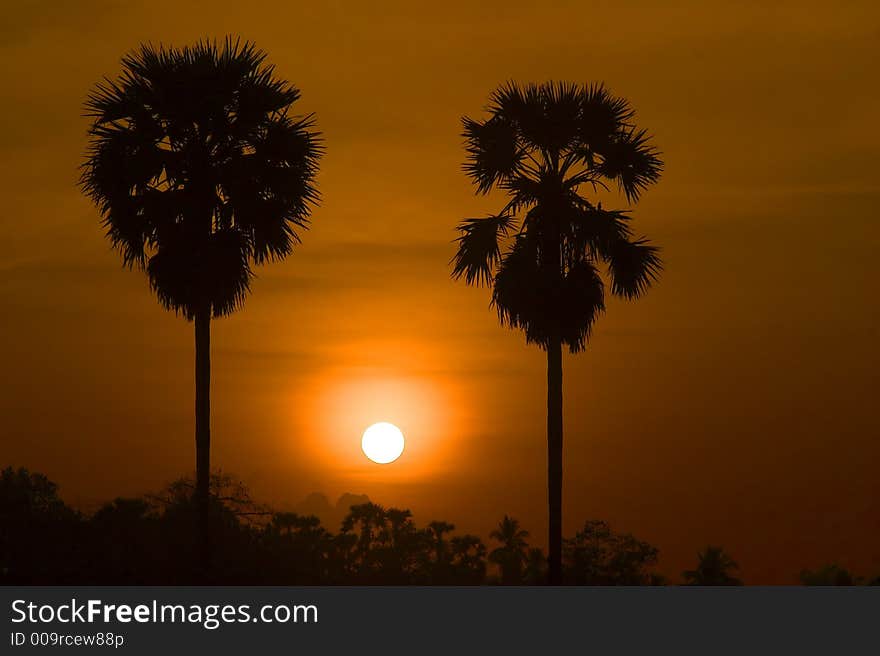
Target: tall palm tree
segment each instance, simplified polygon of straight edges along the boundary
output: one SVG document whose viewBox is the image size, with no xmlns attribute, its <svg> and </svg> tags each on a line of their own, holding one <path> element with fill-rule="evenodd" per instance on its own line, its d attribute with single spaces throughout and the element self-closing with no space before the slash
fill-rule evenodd
<svg viewBox="0 0 880 656">
<path fill-rule="evenodd" d="M 658 249 L 632 232 L 628 210 L 606 210 L 583 195 L 581 190 L 606 191 L 614 184 L 633 205 L 645 189 L 659 179 L 663 164 L 647 133 L 633 125 L 634 111 L 626 100 L 614 96 L 601 84 L 583 86 L 565 83 L 530 84 L 522 87 L 511 81 L 492 93 L 486 119 L 463 118 L 466 159 L 464 169 L 482 195 L 496 188 L 508 195 L 508 201 L 498 214 L 464 220 L 459 226 L 458 251 L 453 260 L 453 277 L 475 285 L 485 284 L 492 287 L 492 301 L 502 324 L 524 330 L 527 342 L 539 345 L 547 354 L 548 406 L 549 582 L 561 583 L 562 519 L 562 345 L 574 353 L 584 349 L 596 317 L 604 311 L 605 289 L 599 267 L 606 265 L 612 294 L 629 299 L 642 295 L 662 270 Z"/>
<path fill-rule="evenodd" d="M 528 544 L 526 539 L 529 535 L 528 531 L 522 529 L 518 520 L 505 515 L 496 528 L 490 533 L 490 537 L 502 544 L 489 554 L 489 560 L 499 565 L 502 573 L 502 583 L 506 585 L 517 585 L 523 583 L 523 566 L 527 559 Z"/>
<path fill-rule="evenodd" d="M 112 245 L 121 252 L 124 265 L 144 270 L 161 305 L 195 324 L 196 495 L 203 563 L 209 558 L 210 392 L 210 321 L 240 309 L 250 288 L 253 265 L 285 258 L 299 241 L 318 196 L 314 182 L 322 147 L 312 116 L 294 117 L 289 109 L 300 96 L 299 89 L 274 76 L 273 66 L 265 64 L 266 55 L 252 44 L 227 38 L 222 46 L 207 41 L 179 49 L 144 45 L 122 58 L 122 74 L 115 80 L 106 79 L 93 88 L 85 105 L 91 120 L 89 152 L 82 171 L 81 187 L 96 203 Z"/>
</svg>

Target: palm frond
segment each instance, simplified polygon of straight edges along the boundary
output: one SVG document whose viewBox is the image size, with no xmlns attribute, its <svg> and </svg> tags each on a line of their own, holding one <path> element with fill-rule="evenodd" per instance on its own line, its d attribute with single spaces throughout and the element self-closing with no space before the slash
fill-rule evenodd
<svg viewBox="0 0 880 656">
<path fill-rule="evenodd" d="M 546 310 L 542 301 L 543 293 L 549 290 L 547 285 L 542 283 L 543 277 L 537 263 L 537 255 L 529 238 L 522 234 L 516 236 L 514 244 L 501 259 L 495 276 L 491 304 L 496 309 L 500 323 L 512 328 L 521 329 L 526 333 L 527 341 L 544 345 L 544 336 L 534 325 L 542 322 L 542 310 Z"/>
<path fill-rule="evenodd" d="M 590 203 L 574 194 L 567 216 L 568 218 L 565 245 L 571 258 L 578 259 L 586 252 L 595 258 L 607 256 L 619 241 L 629 239 L 632 233 L 630 225 L 631 218 L 626 210 L 605 210 Z"/>
<path fill-rule="evenodd" d="M 559 307 L 560 316 L 558 321 L 562 343 L 569 347 L 570 352 L 575 353 L 582 351 L 590 337 L 596 320 L 605 311 L 604 296 L 604 287 L 600 275 L 591 261 L 583 259 L 569 268 L 562 282 Z"/>
<path fill-rule="evenodd" d="M 635 240 L 621 239 L 614 243 L 610 252 L 606 256 L 610 275 L 612 282 L 612 293 L 623 298 L 632 299 L 641 296 L 658 278 L 663 266 L 658 247 L 651 245 L 647 239 L 642 238 Z"/>
<path fill-rule="evenodd" d="M 521 174 L 510 177 L 502 182 L 499 186 L 509 195 L 510 199 L 505 207 L 505 211 L 514 214 L 518 213 L 524 209 L 534 205 L 540 201 L 541 197 L 541 184 L 539 179 L 536 179 L 527 174 Z"/>
<path fill-rule="evenodd" d="M 504 214 L 481 218 L 466 219 L 457 227 L 461 234 L 457 239 L 458 249 L 453 259 L 453 279 L 459 279 L 463 276 L 468 284 L 489 284 L 493 278 L 493 271 L 499 260 L 500 254 L 500 240 L 508 235 L 515 222 L 513 215 Z"/>
<path fill-rule="evenodd" d="M 537 150 L 549 153 L 557 152 L 566 148 L 576 139 L 581 111 L 580 89 L 577 85 L 566 82 L 549 82 L 541 84 L 529 84 L 522 87 L 511 81 L 502 86 L 493 93 L 490 100 L 490 110 L 494 116 L 514 125 L 522 140 Z"/>
<path fill-rule="evenodd" d="M 650 142 L 650 137 L 645 130 L 637 130 L 633 128 L 627 128 L 619 133 L 600 150 L 603 160 L 599 168 L 603 174 L 616 181 L 630 203 L 636 202 L 644 190 L 659 179 L 663 169 L 663 164 L 659 151 Z"/>
<path fill-rule="evenodd" d="M 291 253 L 294 245 L 300 242 L 300 231 L 308 227 L 311 210 L 320 200 L 314 181 L 323 147 L 319 133 L 310 130 L 313 124 L 312 116 L 294 120 L 284 115 L 267 120 L 264 131 L 250 143 L 254 153 L 240 155 L 223 164 L 218 172 L 219 183 L 226 199 L 220 216 L 229 216 L 229 224 L 246 233 L 255 263 L 283 258 Z"/>
<path fill-rule="evenodd" d="M 484 122 L 476 121 L 464 116 L 462 120 L 464 130 L 462 135 L 465 139 L 466 161 L 463 166 L 465 173 L 474 180 L 480 193 L 486 193 L 500 180 L 516 171 L 522 157 L 515 129 L 509 122 L 500 117 L 493 117 Z"/>
<path fill-rule="evenodd" d="M 149 259 L 146 268 L 151 288 L 164 307 L 192 321 L 197 310 L 208 303 L 215 318 L 230 314 L 242 306 L 248 292 L 253 274 L 248 263 L 248 246 L 242 234 L 235 231 L 214 232 L 208 239 L 194 239 L 183 236 L 163 243 Z"/>
<path fill-rule="evenodd" d="M 539 96 L 542 107 L 539 120 L 526 131 L 527 138 L 538 148 L 547 152 L 562 152 L 574 143 L 577 138 L 581 112 L 580 89 L 576 84 L 565 82 L 549 82 L 540 86 Z"/>
<path fill-rule="evenodd" d="M 555 276 L 540 265 L 540 257 L 529 237 L 518 236 L 514 246 L 502 259 L 495 278 L 492 301 L 502 324 L 524 331 L 527 342 L 546 348 L 552 336 L 557 336 L 574 353 L 583 349 L 591 333 L 594 322 L 604 310 L 604 285 L 593 263 L 583 257 L 565 272 Z"/>
<path fill-rule="evenodd" d="M 578 139 L 585 152 L 592 152 L 601 151 L 620 130 L 626 127 L 634 115 L 634 111 L 626 99 L 613 96 L 603 83 L 593 83 L 583 88 L 581 95 L 581 102 L 578 132 Z"/>
<path fill-rule="evenodd" d="M 140 210 L 136 198 L 126 198 L 114 203 L 105 214 L 103 222 L 107 237 L 110 241 L 112 246 L 122 254 L 124 267 L 131 268 L 136 266 L 141 269 L 145 266 L 148 246 L 152 239 L 152 229 L 149 222 Z"/>
</svg>

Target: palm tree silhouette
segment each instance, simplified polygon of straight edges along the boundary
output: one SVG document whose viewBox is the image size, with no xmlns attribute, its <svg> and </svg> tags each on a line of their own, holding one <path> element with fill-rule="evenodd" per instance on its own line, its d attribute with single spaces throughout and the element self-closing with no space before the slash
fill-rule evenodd
<svg viewBox="0 0 880 656">
<path fill-rule="evenodd" d="M 425 554 L 431 574 L 431 582 L 448 583 L 451 573 L 452 553 L 450 549 L 450 540 L 443 538 L 446 534 L 455 530 L 455 525 L 441 520 L 435 520 L 430 522 L 424 530 L 430 554 Z"/>
<path fill-rule="evenodd" d="M 708 546 L 698 554 L 698 564 L 695 570 L 688 570 L 682 573 L 687 585 L 700 586 L 737 586 L 742 585 L 742 581 L 730 573 L 739 569 L 739 565 L 720 547 Z"/>
<path fill-rule="evenodd" d="M 444 540 L 445 534 L 455 530 L 455 525 L 444 521 L 434 520 L 429 523 L 426 529 L 430 542 L 432 548 L 434 552 L 435 562 L 439 564 L 447 562 L 449 557 L 448 546 L 448 540 Z"/>
<path fill-rule="evenodd" d="M 179 49 L 144 45 L 122 58 L 123 73 L 116 81 L 105 79 L 91 91 L 85 106 L 93 122 L 89 132 L 90 145 L 80 184 L 98 207 L 111 244 L 121 252 L 124 266 L 144 269 L 161 305 L 195 323 L 196 411 L 196 494 L 200 520 L 200 556 L 205 567 L 209 558 L 210 398 L 210 319 L 228 315 L 242 306 L 253 276 L 252 265 L 288 256 L 308 223 L 311 208 L 319 199 L 314 180 L 322 147 L 311 116 L 295 117 L 288 112 L 301 93 L 294 86 L 275 77 L 273 67 L 265 63 L 266 55 L 252 44 L 227 38 L 222 46 L 207 41 Z"/>
<path fill-rule="evenodd" d="M 357 564 L 356 570 L 368 578 L 378 566 L 377 552 L 388 532 L 388 522 L 386 510 L 383 506 L 370 502 L 351 506 L 341 525 L 341 534 L 346 535 L 350 534 L 357 535 L 351 556 Z"/>
<path fill-rule="evenodd" d="M 583 197 L 580 189 L 605 190 L 615 183 L 630 205 L 636 203 L 643 191 L 659 179 L 663 164 L 647 133 L 633 125 L 634 111 L 626 100 L 613 96 L 602 84 L 585 86 L 563 83 L 531 84 L 522 87 L 510 81 L 492 93 L 486 120 L 462 119 L 467 157 L 464 169 L 482 195 L 499 188 L 510 198 L 499 214 L 460 222 L 457 254 L 453 259 L 453 279 L 464 277 L 467 283 L 492 285 L 492 302 L 503 325 L 524 330 L 527 342 L 537 344 L 547 352 L 549 532 L 548 578 L 551 585 L 562 582 L 562 345 L 575 354 L 584 349 L 596 317 L 604 311 L 605 288 L 599 272 L 600 265 L 606 264 L 613 294 L 630 300 L 643 294 L 662 270 L 658 250 L 644 238 L 634 238 L 627 210 L 606 210 Z"/>
<path fill-rule="evenodd" d="M 490 534 L 491 538 L 501 543 L 501 546 L 489 553 L 489 560 L 499 565 L 502 573 L 502 583 L 508 585 L 517 585 L 523 583 L 523 566 L 527 559 L 528 544 L 525 539 L 529 536 L 528 531 L 521 529 L 519 521 L 515 519 L 505 515 L 498 525 Z"/>
<path fill-rule="evenodd" d="M 450 541 L 451 553 L 451 562 L 452 576 L 449 582 L 460 584 L 479 584 L 484 581 L 486 569 L 485 557 L 487 548 L 477 536 L 466 534 L 452 537 Z"/>
</svg>

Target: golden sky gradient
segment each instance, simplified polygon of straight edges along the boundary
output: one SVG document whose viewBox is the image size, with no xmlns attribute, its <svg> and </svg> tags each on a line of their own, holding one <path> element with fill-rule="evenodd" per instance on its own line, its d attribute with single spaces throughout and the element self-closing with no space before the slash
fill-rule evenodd
<svg viewBox="0 0 880 656">
<path fill-rule="evenodd" d="M 546 531 L 544 354 L 498 324 L 486 291 L 449 280 L 455 223 L 502 206 L 501 197 L 477 198 L 463 173 L 459 117 L 479 114 L 490 91 L 503 81 L 604 81 L 636 106 L 638 123 L 653 132 L 666 161 L 666 174 L 635 209 L 636 227 L 663 247 L 666 270 L 659 285 L 640 302 L 612 302 L 585 355 L 565 356 L 565 526 L 569 534 L 587 518 L 602 518 L 661 547 L 661 570 L 676 578 L 705 544 L 721 544 L 740 562 L 746 581 L 794 582 L 800 569 L 835 560 L 861 573 L 880 572 L 880 456 L 878 312 L 880 229 L 880 89 L 880 10 L 875 3 L 497 3 L 224 3 L 10 2 L 0 9 L 2 236 L 0 252 L 0 463 L 27 466 L 60 482 L 65 499 L 81 504 L 153 490 L 193 468 L 193 326 L 158 307 L 142 274 L 125 271 L 103 236 L 96 211 L 74 186 L 86 146 L 85 94 L 103 75 L 116 76 L 121 55 L 144 40 L 182 46 L 204 36 L 242 35 L 267 51 L 279 74 L 303 90 L 296 110 L 315 113 L 328 148 L 318 181 L 324 199 L 303 244 L 287 261 L 262 267 L 243 311 L 213 324 L 213 463 L 240 476 L 258 497 L 288 507 L 312 491 L 366 493 L 376 502 L 413 508 L 419 521 L 440 517 L 483 536 L 504 512 L 518 516 L 541 545 Z M 372 465 L 359 451 L 360 433 L 382 419 L 398 424 L 407 436 L 407 450 L 393 466 Z"/>
</svg>

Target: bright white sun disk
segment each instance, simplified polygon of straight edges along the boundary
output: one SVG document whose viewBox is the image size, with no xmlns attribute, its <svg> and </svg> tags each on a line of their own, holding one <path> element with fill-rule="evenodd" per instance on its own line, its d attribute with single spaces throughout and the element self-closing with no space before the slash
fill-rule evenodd
<svg viewBox="0 0 880 656">
<path fill-rule="evenodd" d="M 399 428 L 389 422 L 379 422 L 368 427 L 365 431 L 362 438 L 362 450 L 369 459 L 379 464 L 387 464 L 396 460 L 403 453 L 405 440 L 403 435 Z"/>
</svg>

